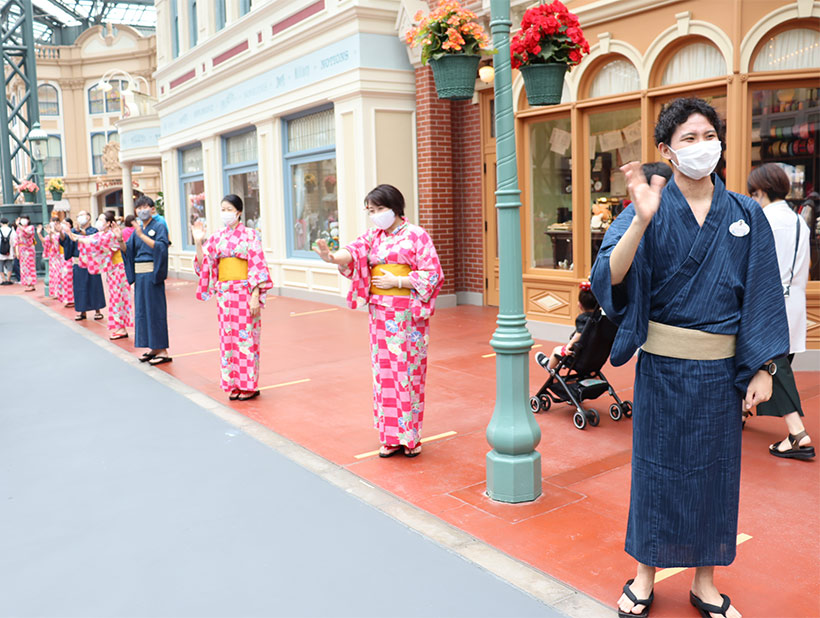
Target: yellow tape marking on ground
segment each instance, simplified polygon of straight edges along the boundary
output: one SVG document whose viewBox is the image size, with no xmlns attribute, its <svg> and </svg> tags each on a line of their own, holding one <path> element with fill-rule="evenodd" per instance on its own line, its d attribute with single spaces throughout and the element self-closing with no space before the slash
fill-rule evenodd
<svg viewBox="0 0 820 618">
<path fill-rule="evenodd" d="M 688 569 L 686 568 L 665 568 L 656 572 L 655 579 L 655 583 L 657 583 Z M 742 533 L 737 535 L 737 545 L 754 538 L 744 533 Z"/>
<path fill-rule="evenodd" d="M 482 358 L 486 358 L 495 357 L 497 353 L 489 353 L 491 354 L 486 354 L 481 356 Z M 536 344 L 532 346 L 532 349 L 543 347 L 542 344 Z"/>
<path fill-rule="evenodd" d="M 339 308 L 328 308 L 330 309 L 314 310 L 315 311 L 299 312 L 300 313 L 292 312 L 290 313 L 290 317 L 294 317 L 314 314 L 337 311 Z"/>
<path fill-rule="evenodd" d="M 436 440 L 452 436 L 458 433 L 454 431 L 449 431 L 443 433 L 434 435 L 426 438 L 422 438 L 421 441 L 422 444 Z M 378 455 L 380 450 L 376 450 L 353 456 L 358 460 Z"/>
<path fill-rule="evenodd" d="M 219 351 L 219 348 L 213 348 L 215 349 L 210 349 L 193 352 L 178 354 L 173 354 L 173 358 L 177 358 L 202 354 L 212 352 Z"/>
<path fill-rule="evenodd" d="M 262 391 L 265 390 L 282 387 L 297 384 L 303 383 L 311 381 L 308 377 L 307 379 L 303 379 L 282 383 L 273 385 L 260 388 L 258 390 Z"/>
</svg>

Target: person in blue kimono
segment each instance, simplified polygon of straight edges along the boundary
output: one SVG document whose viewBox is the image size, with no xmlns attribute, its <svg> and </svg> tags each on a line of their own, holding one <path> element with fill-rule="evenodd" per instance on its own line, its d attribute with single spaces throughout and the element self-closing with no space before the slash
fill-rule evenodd
<svg viewBox="0 0 820 618">
<path fill-rule="evenodd" d="M 636 577 L 627 581 L 618 603 L 619 616 L 647 616 L 652 602 L 656 567 L 695 567 L 689 600 L 703 616 L 741 617 L 727 595 L 719 593 L 714 581 L 714 568 L 731 564 L 735 558 L 739 494 L 742 412 L 771 397 L 771 361 L 789 351 L 788 329 L 772 233 L 760 208 L 750 198 L 727 191 L 720 177 L 714 171 L 722 155 L 724 127 L 714 109 L 701 99 L 677 99 L 663 108 L 655 128 L 655 141 L 662 157 L 672 162 L 673 176 L 668 182 L 655 175 L 648 184 L 638 162 L 623 166 L 632 202 L 610 226 L 591 272 L 592 290 L 610 319 L 619 325 L 611 356 L 613 365 L 624 365 L 639 348 L 634 388 L 632 480 L 625 550 L 638 561 Z"/>
<path fill-rule="evenodd" d="M 169 240 L 166 226 L 152 218 L 153 199 L 146 196 L 140 196 L 135 203 L 136 218 L 132 226 L 134 231 L 125 243 L 119 238 L 128 283 L 134 285 L 135 343 L 136 348 L 149 348 L 140 358 L 141 362 L 157 365 L 173 361 L 168 354 L 169 340 L 167 322 L 167 308 L 164 282 L 167 277 Z"/>
<path fill-rule="evenodd" d="M 74 308 L 77 313 L 75 320 L 80 321 L 86 319 L 86 311 L 95 311 L 94 320 L 100 320 L 104 317 L 100 310 L 106 306 L 101 274 L 90 274 L 87 269 L 79 265 L 76 258 L 79 258 L 79 245 L 75 238 L 79 236 L 88 236 L 98 233 L 98 229 L 91 225 L 91 217 L 87 211 L 80 211 L 77 217 L 77 227 L 72 229 L 68 224 L 64 223 L 60 231 L 60 243 L 63 249 L 65 259 L 75 258 L 72 269 L 73 275 Z"/>
</svg>

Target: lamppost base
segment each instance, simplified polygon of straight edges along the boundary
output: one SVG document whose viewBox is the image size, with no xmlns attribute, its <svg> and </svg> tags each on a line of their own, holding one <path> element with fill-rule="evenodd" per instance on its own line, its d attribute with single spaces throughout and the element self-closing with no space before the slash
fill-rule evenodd
<svg viewBox="0 0 820 618">
<path fill-rule="evenodd" d="M 487 493 L 490 498 L 497 501 L 509 503 L 516 503 L 532 501 L 538 498 L 542 492 L 541 465 L 541 457 L 539 452 L 535 451 L 520 455 L 505 455 L 492 450 L 486 454 L 487 482 Z"/>
</svg>

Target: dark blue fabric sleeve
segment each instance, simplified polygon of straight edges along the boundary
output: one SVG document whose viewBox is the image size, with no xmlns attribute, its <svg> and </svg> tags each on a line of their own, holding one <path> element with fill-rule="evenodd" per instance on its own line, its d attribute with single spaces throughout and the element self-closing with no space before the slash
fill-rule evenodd
<svg viewBox="0 0 820 618">
<path fill-rule="evenodd" d="M 647 252 L 647 235 L 650 231 L 651 224 L 640 243 L 632 264 L 625 278 L 620 284 L 613 286 L 611 282 L 610 257 L 613 250 L 630 225 L 634 216 L 634 208 L 631 204 L 617 217 L 608 230 L 591 271 L 590 279 L 593 293 L 609 319 L 619 326 L 611 354 L 611 363 L 615 366 L 623 365 L 632 357 L 637 349 L 646 339 L 651 291 L 651 272 Z"/>
<path fill-rule="evenodd" d="M 154 237 L 153 260 L 154 265 L 153 278 L 154 285 L 164 282 L 167 277 L 168 263 L 168 234 L 167 229 L 164 225 L 160 224 L 152 228 L 157 231 Z"/>
<path fill-rule="evenodd" d="M 135 276 L 135 261 L 136 249 L 135 240 L 136 234 L 132 233 L 126 242 L 126 250 L 123 255 L 123 261 L 127 280 L 129 285 L 133 285 L 136 279 Z"/>
<path fill-rule="evenodd" d="M 750 380 L 766 361 L 787 355 L 790 347 L 788 324 L 773 235 L 769 224 L 761 208 L 743 196 L 731 195 L 744 205 L 749 217 L 751 238 L 740 320 L 737 336 L 735 359 L 737 371 L 735 385 L 744 396 Z"/>
</svg>

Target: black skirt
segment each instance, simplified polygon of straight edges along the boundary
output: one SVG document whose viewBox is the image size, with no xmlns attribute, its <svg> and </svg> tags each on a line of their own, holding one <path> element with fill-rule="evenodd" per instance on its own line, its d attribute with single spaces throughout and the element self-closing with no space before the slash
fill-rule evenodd
<svg viewBox="0 0 820 618">
<path fill-rule="evenodd" d="M 773 377 L 772 394 L 770 400 L 757 406 L 757 415 L 762 416 L 782 417 L 790 413 L 797 411 L 801 417 L 804 416 L 791 365 L 793 355 L 775 360 L 777 371 Z"/>
</svg>

